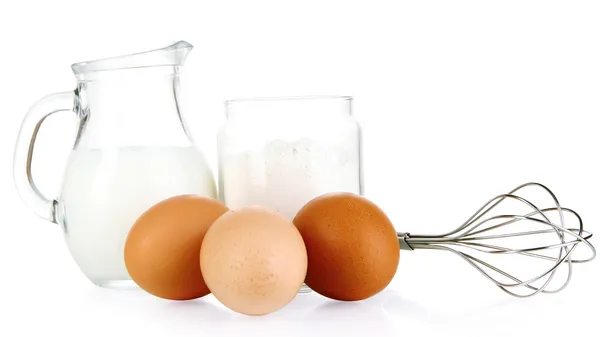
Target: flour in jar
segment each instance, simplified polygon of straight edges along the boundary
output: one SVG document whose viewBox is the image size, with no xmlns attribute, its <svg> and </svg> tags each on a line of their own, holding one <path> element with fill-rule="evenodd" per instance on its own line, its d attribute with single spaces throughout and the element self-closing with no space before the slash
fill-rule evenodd
<svg viewBox="0 0 600 337">
<path fill-rule="evenodd" d="M 360 167 L 358 139 L 342 144 L 324 143 L 305 138 L 296 141 L 274 140 L 267 142 L 261 148 L 234 153 L 222 154 L 219 167 L 221 200 L 233 209 L 249 206 L 261 206 L 278 212 L 289 219 L 293 219 L 298 211 L 310 200 L 320 195 L 331 192 L 344 192 L 361 194 Z"/>
</svg>

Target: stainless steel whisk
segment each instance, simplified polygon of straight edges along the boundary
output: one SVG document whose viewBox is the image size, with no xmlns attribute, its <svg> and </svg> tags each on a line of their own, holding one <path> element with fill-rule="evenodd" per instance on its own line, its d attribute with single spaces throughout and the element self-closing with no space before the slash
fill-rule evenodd
<svg viewBox="0 0 600 337">
<path fill-rule="evenodd" d="M 581 217 L 573 210 L 562 207 L 553 192 L 544 185 L 537 183 L 528 183 L 515 188 L 507 194 L 500 195 L 490 200 L 462 225 L 449 233 L 438 235 L 414 235 L 407 233 L 398 233 L 400 248 L 406 250 L 432 249 L 449 251 L 458 255 L 470 264 L 501 289 L 509 294 L 519 297 L 527 297 L 540 293 L 555 293 L 565 288 L 571 280 L 572 264 L 588 262 L 594 259 L 596 255 L 595 248 L 587 241 L 593 234 L 584 231 Z M 476 255 L 514 256 L 535 259 L 537 265 L 541 267 L 541 260 L 550 261 L 547 267 L 543 266 L 539 274 L 527 278 L 517 277 L 507 270 L 484 260 Z M 553 203 L 551 208 L 542 208 L 516 194 L 529 187 L 540 188 L 542 192 L 550 196 Z M 527 211 L 517 214 L 504 214 L 492 215 L 492 212 L 510 200 L 515 202 Z M 583 259 L 577 259 L 572 256 L 575 249 L 581 243 L 589 247 L 590 257 Z M 555 275 L 564 266 L 568 272 L 553 290 L 547 287 L 552 283 L 557 283 Z M 565 223 L 565 214 L 575 219 L 576 227 L 568 228 Z M 523 246 L 509 247 L 514 245 L 525 239 L 529 239 Z M 533 241 L 540 241 L 550 238 L 551 242 L 542 244 Z M 520 263 L 512 263 L 507 266 L 517 267 Z M 552 250 L 555 254 L 551 255 Z"/>
</svg>

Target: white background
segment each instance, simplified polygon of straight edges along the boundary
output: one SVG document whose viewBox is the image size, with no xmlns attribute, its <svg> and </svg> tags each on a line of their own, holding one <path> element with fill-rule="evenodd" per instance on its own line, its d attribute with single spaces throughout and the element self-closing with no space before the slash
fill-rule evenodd
<svg viewBox="0 0 600 337">
<path fill-rule="evenodd" d="M 600 270 L 598 262 L 575 266 L 572 283 L 564 292 L 522 300 L 507 296 L 456 257 L 440 252 L 402 252 L 397 277 L 384 293 L 360 303 L 336 303 L 313 294 L 297 297 L 288 307 L 271 315 L 255 318 L 232 313 L 211 298 L 183 303 L 164 302 L 140 291 L 119 292 L 101 289 L 90 284 L 71 259 L 58 226 L 47 223 L 30 213 L 18 198 L 12 184 L 12 152 L 21 120 L 31 104 L 48 93 L 73 89 L 75 82 L 69 67 L 70 63 L 159 47 L 183 38 L 196 46 L 183 70 L 183 111 L 196 140 L 215 166 L 215 130 L 223 118 L 223 99 L 242 97 L 316 94 L 354 95 L 354 112 L 364 128 L 366 195 L 386 211 L 399 230 L 423 233 L 445 232 L 461 223 L 485 201 L 526 181 L 539 181 L 554 189 L 563 205 L 576 209 L 582 216 L 588 230 L 600 233 L 598 158 L 600 97 L 600 2 L 594 1 L 429 1 L 210 1 L 43 1 L 21 0 L 0 3 L 0 182 L 2 221 L 0 228 L 0 336 L 50 335 L 75 336 L 281 336 L 290 335 L 391 336 L 436 335 L 489 336 L 597 334 Z M 41 131 L 34 162 L 34 176 L 43 191 L 50 196 L 58 194 L 63 166 L 74 136 L 74 117 L 66 114 L 51 117 Z"/>
</svg>

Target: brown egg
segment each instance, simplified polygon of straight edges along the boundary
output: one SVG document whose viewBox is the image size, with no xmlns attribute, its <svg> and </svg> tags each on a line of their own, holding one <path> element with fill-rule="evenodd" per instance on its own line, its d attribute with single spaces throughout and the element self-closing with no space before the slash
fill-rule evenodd
<svg viewBox="0 0 600 337">
<path fill-rule="evenodd" d="M 391 222 L 380 208 L 365 198 L 357 195 L 346 193 L 332 193 L 315 198 L 301 209 L 293 221 L 303 237 L 308 253 L 308 266 L 306 284 L 316 292 L 333 299 L 348 301 L 362 300 L 377 294 L 389 284 L 395 275 L 399 261 L 399 244 L 396 232 Z"/>
<path fill-rule="evenodd" d="M 200 265 L 206 283 L 216 298 L 227 307 L 237 312 L 249 315 L 263 315 L 278 310 L 292 300 L 300 289 L 306 275 L 307 263 L 307 254 L 302 238 L 293 223 L 280 215 L 260 208 L 252 207 L 226 213 L 213 224 L 207 233 L 200 252 Z"/>
<path fill-rule="evenodd" d="M 186 300 L 198 298 L 211 293 L 203 279 L 199 265 L 199 252 L 204 237 L 208 229 L 217 218 L 229 210 L 226 206 L 215 200 L 198 196 L 186 195 L 173 197 L 158 203 L 141 215 L 131 229 L 127 237 L 124 251 L 126 267 L 132 279 L 143 289 L 149 293 L 158 297 L 174 300 Z"/>
</svg>

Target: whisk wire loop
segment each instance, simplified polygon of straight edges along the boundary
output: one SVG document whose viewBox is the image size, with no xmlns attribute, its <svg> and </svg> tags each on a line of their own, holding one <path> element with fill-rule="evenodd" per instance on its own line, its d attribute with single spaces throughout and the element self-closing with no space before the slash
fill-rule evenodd
<svg viewBox="0 0 600 337">
<path fill-rule="evenodd" d="M 411 250 L 432 249 L 449 251 L 461 257 L 506 293 L 519 297 L 528 297 L 540 293 L 555 293 L 565 288 L 570 283 L 572 272 L 572 264 L 588 262 L 595 258 L 596 251 L 592 244 L 588 241 L 592 234 L 584 230 L 581 216 L 571 209 L 562 207 L 554 193 L 544 185 L 534 182 L 521 185 L 506 194 L 499 195 L 486 203 L 464 223 L 452 231 L 439 235 L 412 235 L 408 233 L 398 233 L 401 249 Z M 552 261 L 551 265 L 535 276 L 524 280 L 501 268 L 473 255 L 473 253 L 489 254 L 497 256 L 510 255 Z M 516 193 L 528 187 L 537 187 L 550 196 L 553 202 L 552 207 L 541 208 Z M 524 214 L 508 214 L 488 215 L 507 200 L 512 200 L 532 210 Z M 525 248 L 512 248 L 490 241 L 499 241 L 516 244 L 519 239 L 546 238 L 550 234 L 555 234 L 552 244 L 537 244 L 529 243 Z M 581 242 L 589 248 L 590 254 L 587 258 L 576 259 L 571 256 Z M 555 283 L 557 270 L 566 264 L 566 275 L 556 289 L 548 289 L 549 285 Z M 495 234 L 491 232 L 511 229 L 518 225 L 522 227 L 528 225 L 547 227 L 543 229 L 522 229 Z M 573 228 L 566 228 L 565 223 L 565 214 L 571 215 L 578 225 Z M 554 223 L 551 219 L 553 212 L 558 214 L 558 222 Z M 547 253 L 552 251 L 558 251 L 556 256 Z"/>
</svg>

